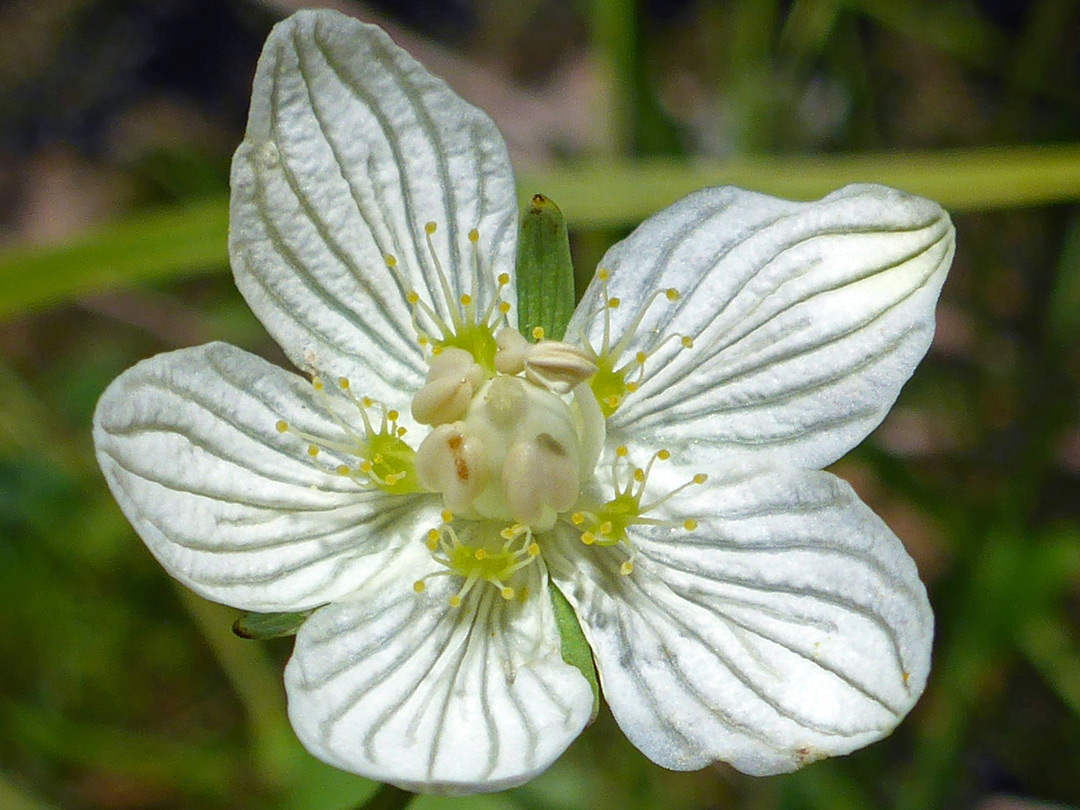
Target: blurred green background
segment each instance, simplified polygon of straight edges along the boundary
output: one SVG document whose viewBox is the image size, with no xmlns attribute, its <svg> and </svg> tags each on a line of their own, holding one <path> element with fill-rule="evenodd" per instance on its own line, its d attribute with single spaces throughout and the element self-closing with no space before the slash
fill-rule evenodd
<svg viewBox="0 0 1080 810">
<path fill-rule="evenodd" d="M 859 753 L 783 777 L 751 780 L 723 766 L 690 775 L 664 772 L 635 752 L 605 712 L 548 773 L 523 788 L 488 797 L 419 800 L 415 807 L 469 810 L 924 808 L 1026 808 L 1080 804 L 1080 177 L 1080 0 L 703 0 L 665 3 L 624 0 L 459 0 L 357 4 L 334 5 L 386 26 L 401 44 L 495 118 L 507 137 L 524 194 L 545 192 L 568 213 L 581 284 L 607 246 L 647 215 L 697 187 L 725 183 L 806 199 L 853 180 L 886 182 L 936 198 L 955 214 L 959 252 L 940 304 L 936 344 L 882 427 L 836 468 L 895 529 L 919 564 L 937 614 L 935 665 L 925 697 L 893 736 Z M 96 398 L 111 379 L 143 356 L 216 338 L 282 359 L 232 285 L 225 254 L 228 161 L 241 135 L 255 59 L 270 24 L 295 8 L 284 0 L 7 0 L 0 8 L 0 613 L 0 810 L 126 808 L 282 808 L 343 810 L 361 803 L 374 786 L 316 763 L 296 743 L 286 722 L 280 677 L 291 642 L 244 643 L 229 632 L 236 612 L 205 602 L 174 585 L 145 550 L 113 504 L 93 460 L 88 427 Z"/>
</svg>

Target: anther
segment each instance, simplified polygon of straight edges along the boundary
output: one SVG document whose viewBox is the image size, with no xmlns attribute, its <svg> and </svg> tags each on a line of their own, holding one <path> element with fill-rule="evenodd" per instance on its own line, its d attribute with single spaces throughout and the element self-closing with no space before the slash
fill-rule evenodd
<svg viewBox="0 0 1080 810">
<path fill-rule="evenodd" d="M 283 420 L 276 421 L 275 429 L 280 433 L 285 433 L 289 431 L 289 426 L 287 422 Z"/>
</svg>

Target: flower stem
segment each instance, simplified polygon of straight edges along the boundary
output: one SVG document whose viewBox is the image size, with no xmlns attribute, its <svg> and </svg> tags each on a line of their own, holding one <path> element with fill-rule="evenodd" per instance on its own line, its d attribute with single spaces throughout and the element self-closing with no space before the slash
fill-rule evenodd
<svg viewBox="0 0 1080 810">
<path fill-rule="evenodd" d="M 404 810 L 411 802 L 415 798 L 415 794 L 389 784 L 382 784 L 367 801 L 357 806 L 356 810 Z"/>
</svg>

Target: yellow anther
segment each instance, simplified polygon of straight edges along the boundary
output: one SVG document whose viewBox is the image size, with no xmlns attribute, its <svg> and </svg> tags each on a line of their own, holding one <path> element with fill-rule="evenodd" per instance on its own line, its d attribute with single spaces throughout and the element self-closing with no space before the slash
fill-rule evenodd
<svg viewBox="0 0 1080 810">
<path fill-rule="evenodd" d="M 287 422 L 283 420 L 278 420 L 275 426 L 276 430 L 280 433 L 285 433 L 288 431 L 289 427 Z"/>
<path fill-rule="evenodd" d="M 432 542 L 433 543 L 437 544 L 441 536 L 439 530 L 433 528 L 427 533 L 429 546 Z"/>
<path fill-rule="evenodd" d="M 607 306 L 611 309 L 615 309 L 619 307 L 621 303 L 621 298 L 613 297 L 608 300 Z"/>
<path fill-rule="evenodd" d="M 605 268 L 597 268 L 596 275 L 599 280 L 603 281 L 607 281 L 610 277 L 609 271 Z"/>
<path fill-rule="evenodd" d="M 347 465 L 342 464 L 336 467 L 336 472 L 338 475 L 345 476 L 349 475 L 351 471 Z"/>
<path fill-rule="evenodd" d="M 694 483 L 699 485 L 703 484 L 707 481 L 708 477 L 705 473 L 699 473 L 694 475 L 693 480 Z"/>
<path fill-rule="evenodd" d="M 629 393 L 634 393 L 639 387 L 637 382 L 631 382 L 633 381 L 625 383 L 626 391 Z"/>
<path fill-rule="evenodd" d="M 421 335 L 417 339 L 418 344 L 421 346 L 426 346 L 429 342 L 426 336 Z"/>
<path fill-rule="evenodd" d="M 609 409 L 613 411 L 617 409 L 620 403 L 620 397 L 616 395 L 612 395 L 605 398 L 604 403 Z"/>
<path fill-rule="evenodd" d="M 449 598 L 448 602 L 451 607 L 456 608 L 461 605 L 461 597 L 455 594 Z"/>
<path fill-rule="evenodd" d="M 462 294 L 459 299 L 462 306 L 469 306 L 472 302 L 472 297 L 467 294 Z"/>
<path fill-rule="evenodd" d="M 662 461 L 665 461 L 669 459 L 671 455 L 667 449 L 661 449 L 657 454 L 657 458 Z"/>
<path fill-rule="evenodd" d="M 503 539 L 508 540 L 512 540 L 515 535 L 513 528 L 509 526 L 507 526 L 500 531 L 500 535 Z"/>
<path fill-rule="evenodd" d="M 388 421 L 395 422 L 399 419 L 400 415 L 397 410 L 388 410 L 387 415 Z"/>
<path fill-rule="evenodd" d="M 504 315 L 509 313 L 511 307 L 510 303 L 505 301 L 501 301 L 498 306 L 499 312 Z"/>
<path fill-rule="evenodd" d="M 404 436 L 407 432 L 407 428 L 403 427 L 397 427 L 396 434 L 399 438 Z"/>
<path fill-rule="evenodd" d="M 437 225 L 434 221 L 430 221 L 425 224 L 424 228 L 426 233 L 430 235 L 435 233 L 437 229 Z"/>
<path fill-rule="evenodd" d="M 683 524 L 684 528 L 688 531 L 693 531 L 697 528 L 698 524 L 696 520 L 691 518 L 685 520 Z"/>
<path fill-rule="evenodd" d="M 642 351 L 637 352 L 635 359 L 639 365 L 644 365 L 648 358 L 648 355 Z"/>
<path fill-rule="evenodd" d="M 616 455 L 621 458 L 625 458 L 628 454 L 628 448 L 624 445 L 619 445 L 616 449 Z"/>
<path fill-rule="evenodd" d="M 584 545 L 592 545 L 595 541 L 595 536 L 591 531 L 587 531 L 582 533 L 581 540 Z"/>
<path fill-rule="evenodd" d="M 307 451 L 310 457 L 315 457 L 319 455 L 320 450 L 318 446 L 314 444 L 309 444 Z"/>
<path fill-rule="evenodd" d="M 543 327 L 537 326 L 533 328 L 531 333 L 533 338 L 538 341 L 543 339 L 545 333 Z"/>
<path fill-rule="evenodd" d="M 668 288 L 665 293 L 666 296 L 669 301 L 678 301 L 681 297 L 680 293 L 674 288 Z"/>
<path fill-rule="evenodd" d="M 413 588 L 416 593 L 423 593 L 426 587 L 425 584 L 422 580 L 416 580 L 413 584 Z"/>
<path fill-rule="evenodd" d="M 418 303 L 419 299 L 418 294 L 414 291 L 411 290 L 407 292 L 405 297 L 407 302 L 411 305 Z"/>
<path fill-rule="evenodd" d="M 620 567 L 620 573 L 625 576 L 631 575 L 634 567 L 632 561 L 625 561 Z"/>
<path fill-rule="evenodd" d="M 600 524 L 599 529 L 600 534 L 605 536 L 610 535 L 613 529 L 613 525 L 610 521 L 606 521 Z"/>
<path fill-rule="evenodd" d="M 508 586 L 504 586 L 500 591 L 502 598 L 506 600 L 511 600 L 515 597 L 515 592 L 513 588 Z"/>
<path fill-rule="evenodd" d="M 539 544 L 533 541 L 527 548 L 527 552 L 531 557 L 535 557 L 539 555 L 541 550 Z"/>
<path fill-rule="evenodd" d="M 362 398 L 361 403 L 364 408 L 370 408 L 373 404 L 373 400 L 369 397 L 366 396 Z"/>
<path fill-rule="evenodd" d="M 681 343 L 683 347 L 688 349 L 693 347 L 694 343 L 693 339 L 688 336 L 683 336 L 681 339 Z"/>
<path fill-rule="evenodd" d="M 321 378 L 315 377 L 312 380 L 312 386 L 316 391 L 320 391 L 324 390 L 324 384 Z"/>
<path fill-rule="evenodd" d="M 585 519 L 584 515 L 580 512 L 576 512 L 571 515 L 571 520 L 574 525 L 581 525 Z"/>
<path fill-rule="evenodd" d="M 477 561 L 485 559 L 486 555 L 486 550 L 482 548 L 475 550 L 474 556 Z"/>
<path fill-rule="evenodd" d="M 468 232 L 468 238 L 470 242 L 475 243 L 479 240 L 479 232 L 475 227 Z"/>
<path fill-rule="evenodd" d="M 636 482 L 640 483 L 645 480 L 645 472 L 640 468 L 634 469 L 633 477 Z"/>
<path fill-rule="evenodd" d="M 368 475 L 373 471 L 373 463 L 369 460 L 363 460 L 360 466 L 360 470 L 363 474 Z"/>
<path fill-rule="evenodd" d="M 396 267 L 397 263 L 397 258 L 393 255 L 388 253 L 384 255 L 384 259 L 387 267 L 392 268 Z"/>
<path fill-rule="evenodd" d="M 453 513 L 448 509 L 444 509 L 440 516 L 443 522 L 449 524 L 453 519 Z"/>
<path fill-rule="evenodd" d="M 348 390 L 350 386 L 350 381 L 345 377 L 343 376 L 338 378 L 338 384 L 340 388 L 344 390 Z"/>
<path fill-rule="evenodd" d="M 497 281 L 500 286 L 506 286 L 510 281 L 510 277 L 508 273 L 503 272 L 498 275 Z"/>
</svg>

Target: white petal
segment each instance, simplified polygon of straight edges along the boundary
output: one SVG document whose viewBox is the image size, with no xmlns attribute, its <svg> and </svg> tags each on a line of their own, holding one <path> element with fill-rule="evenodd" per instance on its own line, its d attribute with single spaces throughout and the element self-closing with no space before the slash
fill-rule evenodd
<svg viewBox="0 0 1080 810">
<path fill-rule="evenodd" d="M 628 396 L 609 424 L 611 440 L 624 443 L 635 435 L 647 435 L 658 445 L 697 441 L 703 447 L 724 446 L 728 465 L 744 462 L 777 467 L 788 463 L 819 469 L 841 456 L 878 425 L 932 341 L 934 307 L 953 254 L 954 231 L 947 215 L 935 203 L 880 186 L 849 186 L 813 203 L 794 203 L 732 188 L 711 189 L 691 195 L 650 219 L 608 253 L 601 265 L 611 271 L 609 294 L 622 300 L 619 309 L 609 310 L 614 344 L 630 327 L 641 303 L 656 291 L 674 287 L 682 297 L 673 303 L 662 296 L 651 305 L 623 355 L 628 360 L 662 336 L 680 334 L 694 339 L 692 350 L 671 339 L 646 365 L 646 376 L 638 391 Z M 594 348 L 602 342 L 605 315 L 597 312 L 599 281 L 594 281 L 567 334 L 583 328 Z"/>
<path fill-rule="evenodd" d="M 163 354 L 137 364 L 114 381 L 100 398 L 94 418 L 94 438 L 98 460 L 117 502 L 144 542 L 171 575 L 209 599 L 249 610 L 270 611 L 298 610 L 322 604 L 354 589 L 382 563 L 389 549 L 415 537 L 415 526 L 437 514 L 439 502 L 429 496 L 389 496 L 380 490 L 364 491 L 352 480 L 331 473 L 339 459 L 311 459 L 304 440 L 275 430 L 278 419 L 317 436 L 338 437 L 342 431 L 326 412 L 308 382 L 239 349 L 219 343 Z"/>
<path fill-rule="evenodd" d="M 312 753 L 336 767 L 416 791 L 463 793 L 494 791 L 525 782 L 547 767 L 581 731 L 591 714 L 591 691 L 580 672 L 562 661 L 542 563 L 530 565 L 529 598 L 507 603 L 495 588 L 484 583 L 473 587 L 460 608 L 450 608 L 447 599 L 462 585 L 458 577 L 430 577 L 425 592 L 416 594 L 412 583 L 437 567 L 419 542 L 414 549 L 406 549 L 390 569 L 348 600 L 321 609 L 301 628 L 285 676 L 290 718 L 300 739 Z"/>
<path fill-rule="evenodd" d="M 933 620 L 924 588 L 901 543 L 843 482 L 824 472 L 797 472 L 764 475 L 738 484 L 695 487 L 668 502 L 678 504 L 662 515 L 679 528 L 638 527 L 632 541 L 637 552 L 632 575 L 620 576 L 619 565 L 626 556 L 610 548 L 584 547 L 577 538 L 562 537 L 558 553 L 546 553 L 553 576 L 576 610 L 595 654 L 606 700 L 624 732 L 647 756 L 665 767 L 688 771 L 721 760 L 755 776 L 788 771 L 816 758 L 848 752 L 885 736 L 913 706 L 922 691 L 928 674 Z M 680 524 L 690 516 L 699 522 L 690 533 Z"/>
<path fill-rule="evenodd" d="M 378 29 L 329 10 L 300 12 L 273 28 L 257 68 L 246 137 L 233 160 L 230 251 L 238 286 L 259 318 L 298 367 L 364 380 L 365 393 L 385 401 L 394 390 L 418 390 L 425 368 L 404 294 L 411 288 L 446 318 L 446 300 L 425 235 L 425 223 L 437 223 L 433 243 L 453 300 L 469 292 L 484 305 L 494 296 L 494 275 L 512 269 L 516 239 L 516 204 L 512 175 L 504 144 L 492 121 L 427 72 Z M 386 254 L 397 258 L 397 274 L 386 267 Z M 475 247 L 467 236 L 474 227 L 480 232 Z M 483 287 L 472 290 L 477 272 Z"/>
</svg>

